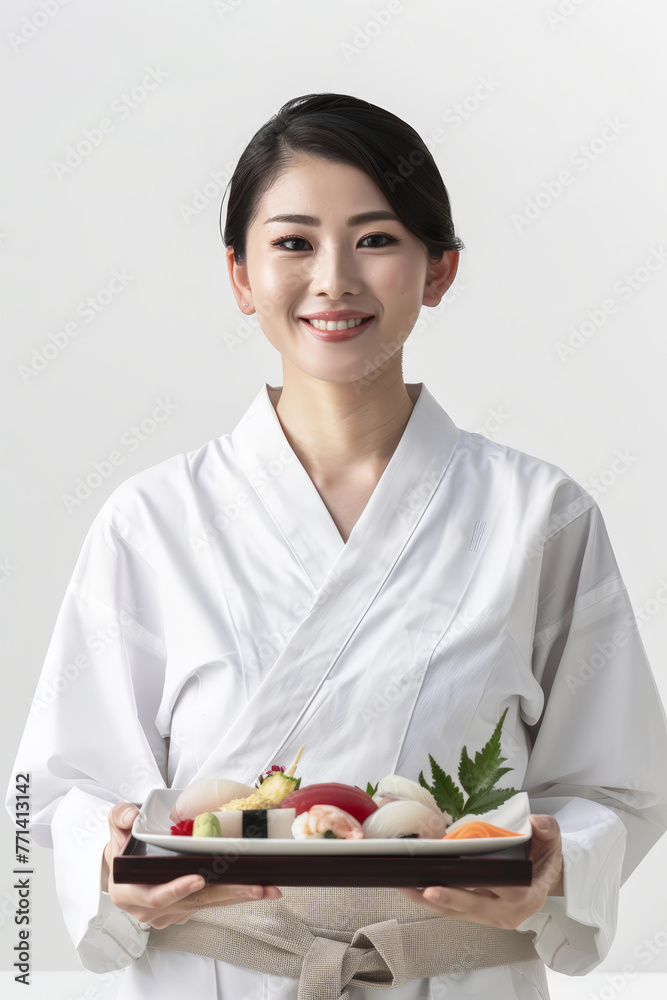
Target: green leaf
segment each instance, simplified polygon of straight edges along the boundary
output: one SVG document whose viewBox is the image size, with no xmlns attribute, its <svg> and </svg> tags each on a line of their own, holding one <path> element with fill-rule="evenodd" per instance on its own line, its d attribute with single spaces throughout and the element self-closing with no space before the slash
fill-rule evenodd
<svg viewBox="0 0 667 1000">
<path fill-rule="evenodd" d="M 462 787 L 466 793 L 471 794 L 474 789 L 475 783 L 475 775 L 474 764 L 469 757 L 467 753 L 467 748 L 463 746 L 458 772 L 459 779 Z"/>
<path fill-rule="evenodd" d="M 464 805 L 464 795 L 449 775 L 442 770 L 431 755 L 429 754 L 434 784 L 430 787 L 423 778 L 423 771 L 419 776 L 419 783 L 432 793 L 440 809 L 449 813 L 453 819 L 460 818 Z"/>
<path fill-rule="evenodd" d="M 463 814 L 472 813 L 479 814 L 484 813 L 496 808 L 501 805 L 508 799 L 517 794 L 517 790 L 513 788 L 505 789 L 485 789 L 470 797 L 465 804 Z"/>
<path fill-rule="evenodd" d="M 326 830 L 324 833 L 324 838 L 329 839 L 340 839 L 334 834 L 332 830 Z"/>
<path fill-rule="evenodd" d="M 379 782 L 373 787 L 370 782 L 367 782 L 367 786 L 366 791 L 371 797 L 375 795 L 376 794 L 379 783 Z"/>
<path fill-rule="evenodd" d="M 451 778 L 439 766 L 429 753 L 433 779 L 433 785 L 428 785 L 420 771 L 419 783 L 433 794 L 439 807 L 450 814 L 455 820 L 468 813 L 483 813 L 495 808 L 518 792 L 514 789 L 493 789 L 499 779 L 514 768 L 500 766 L 507 758 L 500 756 L 500 736 L 504 720 L 508 710 L 506 707 L 491 736 L 481 751 L 476 752 L 474 759 L 469 756 L 465 745 L 462 750 L 458 770 L 458 776 L 462 787 L 468 796 L 466 802 L 461 791 Z"/>
<path fill-rule="evenodd" d="M 501 718 L 489 740 L 482 749 L 476 753 L 473 761 L 468 755 L 466 746 L 463 748 L 459 768 L 459 777 L 466 792 L 471 795 L 492 787 L 501 775 L 512 768 L 502 769 L 497 766 L 508 758 L 500 757 L 500 733 L 507 710 L 506 708 Z"/>
</svg>

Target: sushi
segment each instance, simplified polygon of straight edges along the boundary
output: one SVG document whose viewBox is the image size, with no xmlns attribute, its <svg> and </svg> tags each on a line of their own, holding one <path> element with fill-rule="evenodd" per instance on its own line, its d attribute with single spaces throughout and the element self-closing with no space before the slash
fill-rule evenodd
<svg viewBox="0 0 667 1000">
<path fill-rule="evenodd" d="M 364 836 L 361 823 L 346 811 L 334 806 L 326 804 L 314 804 L 310 809 L 299 814 L 291 825 L 292 836 L 296 839 L 329 838 L 334 839 L 362 839 Z"/>
<path fill-rule="evenodd" d="M 291 831 L 291 827 L 296 817 L 296 809 L 270 809 L 250 809 L 228 810 L 213 813 L 209 812 L 199 814 L 192 820 L 185 820 L 171 827 L 171 835 L 190 835 L 198 837 L 269 838 L 294 839 Z M 188 833 L 188 824 L 192 824 Z"/>
<path fill-rule="evenodd" d="M 441 839 L 445 835 L 448 825 L 446 815 L 438 809 L 438 813 L 424 803 L 405 799 L 396 799 L 383 805 L 370 815 L 362 825 L 363 837 L 368 838 L 391 838 L 412 837 L 434 839 Z"/>
<path fill-rule="evenodd" d="M 416 782 L 396 774 L 385 776 L 378 784 L 376 792 L 373 796 L 373 801 L 381 808 L 390 802 L 400 800 L 407 800 L 420 803 L 431 809 L 436 815 L 444 817 L 449 826 L 453 821 L 452 816 L 440 808 L 433 794 L 426 788 Z"/>
</svg>

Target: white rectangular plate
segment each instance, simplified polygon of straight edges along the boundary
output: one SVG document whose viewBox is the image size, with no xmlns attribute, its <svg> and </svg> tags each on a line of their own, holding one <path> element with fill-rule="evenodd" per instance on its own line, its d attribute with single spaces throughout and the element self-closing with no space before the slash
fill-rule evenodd
<svg viewBox="0 0 667 1000">
<path fill-rule="evenodd" d="M 173 823 L 169 812 L 183 789 L 153 789 L 148 795 L 133 825 L 132 835 L 138 840 L 179 853 L 201 854 L 296 855 L 403 854 L 407 856 L 426 855 L 472 855 L 493 853 L 522 844 L 531 838 L 530 807 L 527 793 L 520 791 L 496 809 L 475 817 L 473 813 L 463 817 L 448 828 L 448 832 L 476 818 L 500 827 L 521 832 L 518 836 L 451 840 L 423 838 L 373 838 L 354 840 L 341 840 L 325 838 L 301 839 L 263 838 L 197 837 L 170 834 L 170 828 Z"/>
</svg>

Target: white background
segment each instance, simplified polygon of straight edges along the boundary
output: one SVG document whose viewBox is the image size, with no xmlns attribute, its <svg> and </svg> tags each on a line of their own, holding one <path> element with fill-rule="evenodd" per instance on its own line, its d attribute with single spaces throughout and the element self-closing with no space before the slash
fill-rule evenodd
<svg viewBox="0 0 667 1000">
<path fill-rule="evenodd" d="M 61 600 L 89 525 L 112 489 L 135 473 L 232 430 L 264 382 L 282 385 L 280 358 L 255 323 L 242 318 L 230 291 L 218 220 L 222 195 L 238 156 L 256 130 L 289 98 L 315 92 L 348 93 L 387 108 L 419 130 L 433 152 L 450 194 L 456 231 L 466 245 L 454 285 L 438 310 L 423 309 L 426 324 L 405 344 L 405 381 L 424 382 L 458 425 L 558 464 L 593 494 L 601 507 L 663 700 L 667 700 L 667 584 L 665 436 L 667 229 L 665 190 L 665 11 L 659 0 L 577 0 L 315 2 L 311 0 L 234 0 L 230 2 L 5 0 L 0 18 L 2 113 L 0 249 L 3 315 L 2 364 L 4 507 L 0 530 L 0 608 L 3 616 L 2 783 L 5 788 Z M 584 980 L 550 975 L 554 998 L 653 997 L 667 969 L 667 905 L 664 898 L 667 846 L 665 837 L 622 888 L 618 934 L 606 962 Z M 32 947 L 36 997 L 112 996 L 114 991 L 81 968 L 59 914 L 49 852 L 33 846 Z M 13 833 L 9 817 L 0 823 L 0 967 L 11 971 L 16 932 L 12 886 Z M 62 499 L 118 449 L 123 461 L 73 508 Z M 106 117 L 113 125 L 78 163 L 67 153 Z M 115 270 L 126 274 L 127 286 L 107 304 L 104 292 Z M 173 413 L 161 423 L 149 423 L 157 400 L 169 401 Z M 74 320 L 81 331 L 53 351 L 54 337 Z M 90 296 L 101 310 L 90 323 L 76 310 Z M 558 175 L 566 169 L 572 182 L 558 189 Z M 140 442 L 132 427 L 146 420 Z"/>
</svg>

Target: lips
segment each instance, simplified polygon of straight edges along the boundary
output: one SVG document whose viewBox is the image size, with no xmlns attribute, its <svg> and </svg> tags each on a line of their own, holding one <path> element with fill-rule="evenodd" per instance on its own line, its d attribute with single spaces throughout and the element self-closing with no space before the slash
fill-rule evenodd
<svg viewBox="0 0 667 1000">
<path fill-rule="evenodd" d="M 372 314 L 368 314 L 353 310 L 327 310 L 309 314 L 304 314 L 298 318 L 308 321 L 315 319 L 330 322 L 335 322 L 345 320 L 361 318 L 373 318 Z"/>
<path fill-rule="evenodd" d="M 299 318 L 306 330 L 321 341 L 334 342 L 346 340 L 356 337 L 366 331 L 374 320 L 374 316 L 369 316 L 367 320 L 353 327 L 336 330 L 319 330 L 315 327 L 304 317 Z"/>
</svg>

